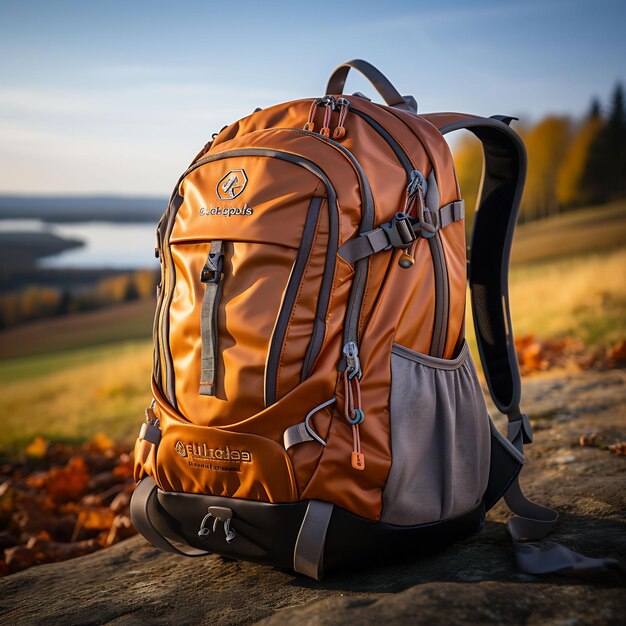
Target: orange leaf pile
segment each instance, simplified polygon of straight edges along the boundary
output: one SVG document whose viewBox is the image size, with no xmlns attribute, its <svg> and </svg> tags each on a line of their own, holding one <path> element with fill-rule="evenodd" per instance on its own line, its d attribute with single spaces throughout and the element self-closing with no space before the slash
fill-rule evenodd
<svg viewBox="0 0 626 626">
<path fill-rule="evenodd" d="M 132 457 L 127 448 L 117 445 L 103 433 L 80 447 L 49 443 L 39 436 L 25 448 L 26 458 L 0 466 L 0 576 L 16 572 L 37 564 L 64 560 L 90 553 L 135 534 L 129 515 L 129 503 L 133 488 L 132 471 Z"/>
<path fill-rule="evenodd" d="M 605 450 L 613 454 L 620 456 L 626 456 L 626 440 L 623 439 L 623 432 L 611 431 L 602 431 L 594 430 L 585 433 L 580 436 L 578 442 L 581 447 L 593 447 Z M 607 443 L 612 440 L 614 443 Z"/>
<path fill-rule="evenodd" d="M 580 341 L 567 336 L 559 339 L 547 338 L 539 338 L 534 335 L 526 335 L 516 338 L 515 345 L 518 361 L 522 375 L 528 375 L 534 373 L 574 365 L 578 370 L 597 369 L 608 369 L 626 366 L 626 341 L 622 341 L 607 349 L 590 350 Z"/>
</svg>

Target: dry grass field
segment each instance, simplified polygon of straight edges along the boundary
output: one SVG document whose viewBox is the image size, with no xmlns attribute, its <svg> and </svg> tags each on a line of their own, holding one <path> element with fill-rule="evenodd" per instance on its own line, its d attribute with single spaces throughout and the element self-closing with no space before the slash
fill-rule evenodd
<svg viewBox="0 0 626 626">
<path fill-rule="evenodd" d="M 30 362 L 38 373 L 7 381 L 3 376 L 0 384 L 0 411 L 3 416 L 3 426 L 0 436 L 0 455 L 12 455 L 21 450 L 38 434 L 52 441 L 85 441 L 100 431 L 117 440 L 131 441 L 138 430 L 149 398 L 149 385 L 151 365 L 151 343 L 145 341 L 118 344 L 106 350 L 95 350 L 91 359 L 86 359 L 82 351 L 57 354 L 56 366 L 44 371 L 40 364 L 49 362 L 49 357 L 32 357 L 21 361 L 22 368 Z"/>
<path fill-rule="evenodd" d="M 0 410 L 3 427 L 0 431 L 0 456 L 15 455 L 37 434 L 52 440 L 83 441 L 100 432 L 124 441 L 133 441 L 149 398 L 151 303 L 135 303 L 111 310 L 35 323 L 0 334 Z M 573 336 L 592 348 L 610 345 L 626 338 L 626 203 L 595 211 L 582 211 L 536 224 L 522 226 L 516 239 L 511 276 L 511 300 L 515 335 L 534 334 L 541 337 Z"/>
</svg>

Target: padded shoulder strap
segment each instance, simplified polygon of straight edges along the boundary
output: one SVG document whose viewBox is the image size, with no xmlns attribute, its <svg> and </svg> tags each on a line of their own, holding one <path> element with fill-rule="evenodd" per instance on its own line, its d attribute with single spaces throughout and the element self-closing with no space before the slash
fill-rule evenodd
<svg viewBox="0 0 626 626">
<path fill-rule="evenodd" d="M 509 438 L 521 452 L 524 443 L 530 442 L 532 437 L 528 419 L 520 410 L 521 382 L 511 325 L 508 291 L 508 271 L 511 246 L 526 174 L 526 151 L 520 138 L 508 125 L 513 118 L 500 116 L 486 118 L 456 113 L 442 113 L 422 116 L 437 127 L 442 134 L 465 129 L 470 131 L 483 143 L 484 165 L 478 203 L 474 219 L 469 256 L 469 279 L 475 331 L 483 369 L 494 402 L 498 409 L 509 417 Z"/>
<path fill-rule="evenodd" d="M 473 227 L 469 257 L 469 278 L 475 331 L 482 364 L 491 395 L 498 409 L 509 418 L 508 438 L 523 459 L 523 444 L 533 441 L 529 418 L 520 411 L 521 381 L 512 332 L 508 296 L 508 271 L 511 246 L 526 174 L 526 152 L 521 139 L 508 125 L 514 118 L 499 116 L 487 118 L 455 113 L 423 115 L 443 133 L 465 129 L 471 131 L 482 143 L 484 155 L 483 173 Z M 613 559 L 591 559 L 553 542 L 531 543 L 543 539 L 558 521 L 558 512 L 528 500 L 520 489 L 518 471 L 511 471 L 501 455 L 492 457 L 491 475 L 501 482 L 503 477 L 511 477 L 504 494 L 505 502 L 516 516 L 510 519 L 507 526 L 512 539 L 517 562 L 521 571 L 533 574 L 572 570 L 597 570 L 620 565 Z M 502 493 L 499 488 L 496 500 Z"/>
</svg>

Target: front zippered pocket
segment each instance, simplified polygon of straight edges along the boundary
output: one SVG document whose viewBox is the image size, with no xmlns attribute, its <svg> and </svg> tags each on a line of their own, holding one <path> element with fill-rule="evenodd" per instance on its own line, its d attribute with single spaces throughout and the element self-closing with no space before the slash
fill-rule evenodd
<svg viewBox="0 0 626 626">
<path fill-rule="evenodd" d="M 282 305 L 272 334 L 265 372 L 265 407 L 276 402 L 277 398 L 279 366 L 283 346 L 296 301 L 313 244 L 313 240 L 318 222 L 323 199 L 319 197 L 313 197 L 309 207 L 300 245 L 283 299 Z M 312 339 L 307 350 L 307 357 L 310 352 L 317 354 L 319 347 Z M 320 297 L 325 299 L 330 296 L 329 286 L 320 288 Z M 305 358 L 301 376 L 301 380 L 308 375 L 307 358 Z M 323 302 L 320 306 L 322 310 L 326 311 L 328 304 Z"/>
<path fill-rule="evenodd" d="M 329 305 L 334 282 L 339 238 L 339 213 L 336 189 L 320 166 L 298 154 L 271 148 L 238 148 L 207 155 L 186 172 L 180 182 L 162 226 L 163 260 L 168 269 L 162 304 L 160 335 L 165 353 L 165 392 L 171 404 L 190 419 L 225 425 L 257 413 L 281 398 L 310 374 L 326 338 Z M 214 398 L 209 405 L 189 401 L 189 397 L 203 398 L 197 391 L 201 376 L 197 370 L 194 394 L 184 364 L 200 357 L 199 349 L 190 346 L 191 331 L 177 320 L 185 320 L 206 294 L 206 287 L 199 282 L 199 273 L 208 256 L 207 243 L 221 239 L 227 247 L 224 269 L 223 290 L 218 306 L 205 307 L 205 318 L 214 321 L 217 310 L 219 335 L 205 335 L 206 354 L 213 354 Z M 312 151 L 344 185 L 344 210 L 361 217 L 359 189 L 369 188 L 366 182 L 355 186 L 351 179 L 359 170 L 341 147 L 319 148 L 319 138 L 297 130 L 282 130 L 275 133 L 290 136 L 282 141 L 305 146 L 297 152 Z M 241 272 L 241 262 L 252 248 L 256 256 L 257 278 L 244 285 L 230 266 L 230 245 L 234 245 L 233 266 Z M 237 192 L 244 176 L 248 191 L 240 200 L 214 203 L 214 193 Z M 254 344 L 256 357 L 264 355 L 263 368 L 238 350 Z M 340 262 L 339 285 L 354 276 Z M 196 295 L 185 293 L 185 283 L 196 281 Z M 270 331 L 260 329 L 256 317 L 272 324 Z M 254 391 L 259 370 L 263 377 L 261 393 Z M 189 253 L 196 259 L 187 268 L 181 259 Z M 273 280 L 272 294 L 263 291 L 266 280 Z M 195 334 L 200 326 L 200 315 L 195 308 Z M 232 172 L 239 172 L 240 181 L 235 185 Z M 273 270 L 272 254 L 281 264 Z M 225 189 L 216 190 L 216 184 L 224 181 Z M 240 307 L 233 319 L 231 306 Z M 282 294 L 275 292 L 282 281 Z M 368 201 L 368 210 L 373 213 L 373 205 Z M 230 323 L 237 317 L 235 330 Z M 241 378 L 234 386 L 233 376 Z M 249 298 L 250 310 L 244 307 Z M 280 181 L 278 192 L 274 181 Z"/>
</svg>

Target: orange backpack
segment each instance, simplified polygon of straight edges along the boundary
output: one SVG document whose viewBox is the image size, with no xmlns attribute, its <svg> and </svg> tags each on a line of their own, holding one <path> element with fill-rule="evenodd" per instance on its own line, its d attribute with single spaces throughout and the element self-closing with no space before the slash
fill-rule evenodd
<svg viewBox="0 0 626 626">
<path fill-rule="evenodd" d="M 482 528 L 485 512 L 503 496 L 518 515 L 509 524 L 520 568 L 533 573 L 580 565 L 582 557 L 554 544 L 533 547 L 520 541 L 544 536 L 558 515 L 525 499 L 516 480 L 523 463 L 523 444 L 531 441 L 530 421 L 520 409 L 520 380 L 511 328 L 507 283 L 509 253 L 525 176 L 526 152 L 508 117 L 485 118 L 455 113 L 417 116 L 415 99 L 401 95 L 371 64 L 355 59 L 334 70 L 323 98 L 298 100 L 259 110 L 216 133 L 180 178 L 156 232 L 161 273 L 154 327 L 153 399 L 135 447 L 135 490 L 130 511 L 136 528 L 156 547 L 188 556 L 213 553 L 285 567 L 318 579 L 325 569 L 395 554 L 417 553 L 443 546 Z M 464 207 L 445 133 L 468 128 L 484 144 L 485 168 L 469 256 L 466 249 Z M 486 380 L 497 408 L 509 418 L 508 439 L 491 424 L 464 333 L 467 267 L 476 334 Z M 387 103 L 379 106 L 360 93 L 345 97 L 342 92 L 350 67 L 364 73 Z"/>
</svg>

